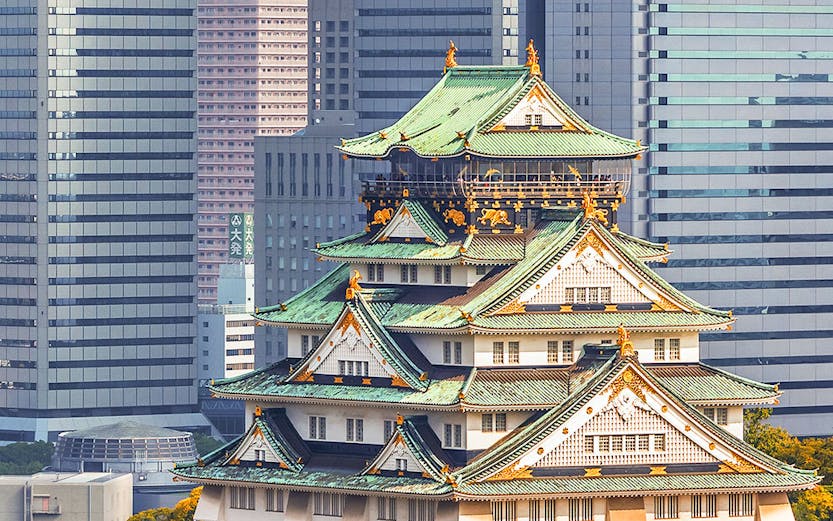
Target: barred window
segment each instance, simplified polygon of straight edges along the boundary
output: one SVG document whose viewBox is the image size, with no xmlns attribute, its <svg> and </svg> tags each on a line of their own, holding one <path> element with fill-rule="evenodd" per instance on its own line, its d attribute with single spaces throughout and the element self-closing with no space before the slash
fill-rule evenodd
<svg viewBox="0 0 833 521">
<path fill-rule="evenodd" d="M 494 430 L 493 423 L 493 415 L 489 413 L 481 415 L 481 432 L 491 432 Z"/>
<path fill-rule="evenodd" d="M 402 472 L 406 472 L 408 469 L 408 463 L 407 459 L 403 458 L 396 458 L 395 462 L 396 466 L 396 470 Z"/>
<path fill-rule="evenodd" d="M 363 442 L 363 419 L 351 418 L 346 418 L 346 441 Z"/>
<path fill-rule="evenodd" d="M 653 434 L 654 444 L 654 451 L 666 451 L 666 440 L 664 434 Z"/>
<path fill-rule="evenodd" d="M 558 341 L 548 341 L 547 346 L 547 362 L 551 364 L 558 364 L 558 353 L 559 355 L 558 346 Z"/>
<path fill-rule="evenodd" d="M 426 500 L 408 499 L 408 521 L 435 521 L 436 509 L 436 502 Z"/>
<path fill-rule="evenodd" d="M 590 453 L 596 452 L 595 451 L 595 443 L 594 445 L 595 438 L 594 436 L 588 435 L 589 436 L 585 436 L 584 442 L 584 446 L 585 452 Z"/>
<path fill-rule="evenodd" d="M 654 497 L 654 519 L 679 519 L 679 498 L 676 496 L 666 496 L 664 497 Z"/>
<path fill-rule="evenodd" d="M 306 356 L 309 352 L 310 346 L 310 337 L 307 335 L 302 335 L 301 338 L 301 348 L 302 356 Z"/>
<path fill-rule="evenodd" d="M 574 345 L 572 340 L 566 340 L 562 342 L 562 363 L 572 363 L 574 359 L 573 349 L 573 345 Z"/>
<path fill-rule="evenodd" d="M 394 420 L 384 420 L 383 425 L 383 430 L 384 440 L 389 440 L 393 434 L 395 422 Z"/>
<path fill-rule="evenodd" d="M 665 350 L 665 339 L 655 339 L 654 346 L 654 361 L 663 361 L 666 359 Z"/>
<path fill-rule="evenodd" d="M 508 342 L 508 363 L 513 364 L 519 364 L 519 342 L 515 341 L 510 341 L 512 342 Z"/>
<path fill-rule="evenodd" d="M 462 364 L 462 342 L 454 342 L 454 363 L 460 365 L 458 364 Z"/>
<path fill-rule="evenodd" d="M 708 418 L 719 425 L 728 425 L 728 408 L 723 407 L 721 408 L 707 407 L 703 409 L 703 414 Z"/>
<path fill-rule="evenodd" d="M 582 499 L 569 499 L 568 518 L 569 521 L 592 521 L 593 517 L 592 498 L 584 498 Z"/>
<path fill-rule="evenodd" d="M 712 495 L 696 495 L 691 497 L 691 514 L 692 518 L 704 518 L 717 517 L 716 496 Z"/>
<path fill-rule="evenodd" d="M 556 500 L 531 500 L 529 503 L 529 521 L 556 521 Z"/>
<path fill-rule="evenodd" d="M 636 452 L 636 435 L 625 435 L 625 452 Z"/>
<path fill-rule="evenodd" d="M 494 430 L 497 432 L 505 432 L 507 429 L 506 413 L 497 413 L 493 416 L 495 416 Z"/>
<path fill-rule="evenodd" d="M 309 416 L 309 438 L 311 439 L 326 440 L 326 417 Z"/>
<path fill-rule="evenodd" d="M 462 424 L 444 424 L 444 447 L 457 448 L 462 448 Z"/>
<path fill-rule="evenodd" d="M 514 501 L 508 501 L 504 502 L 492 502 L 491 506 L 492 508 L 492 521 L 516 521 L 517 517 L 517 503 Z"/>
<path fill-rule="evenodd" d="M 451 284 L 451 266 L 434 266 L 434 280 L 435 284 L 442 284 L 447 285 Z"/>
<path fill-rule="evenodd" d="M 319 493 L 317 492 L 313 494 L 314 508 L 314 514 L 323 516 L 340 517 L 342 516 L 344 504 L 344 496 L 339 494 Z"/>
<path fill-rule="evenodd" d="M 493 364 L 504 364 L 504 342 L 493 342 Z"/>
<path fill-rule="evenodd" d="M 732 517 L 753 516 L 753 494 L 729 494 L 729 516 Z"/>
<path fill-rule="evenodd" d="M 229 488 L 230 500 L 229 498 L 230 508 L 234 509 L 255 510 L 255 489 L 251 488 L 233 487 Z"/>
<path fill-rule="evenodd" d="M 377 502 L 378 508 L 377 519 L 383 521 L 396 521 L 396 498 L 388 498 L 378 497 Z"/>
<path fill-rule="evenodd" d="M 451 341 L 443 341 L 443 364 L 451 364 L 452 357 L 451 346 Z"/>
<path fill-rule="evenodd" d="M 266 512 L 284 512 L 284 490 L 265 489 L 266 497 Z"/>
<path fill-rule="evenodd" d="M 677 338 L 669 339 L 669 360 L 681 360 L 681 339 Z"/>
</svg>

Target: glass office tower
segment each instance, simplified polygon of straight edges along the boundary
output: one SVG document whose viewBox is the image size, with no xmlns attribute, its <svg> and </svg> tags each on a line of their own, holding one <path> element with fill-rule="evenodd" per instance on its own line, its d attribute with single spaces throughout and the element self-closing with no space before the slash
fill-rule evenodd
<svg viewBox="0 0 833 521">
<path fill-rule="evenodd" d="M 195 0 L 7 0 L 0 9 L 4 19 L 0 42 L 0 163 L 0 321 L 0 441 L 54 439 L 58 432 L 129 415 L 148 423 L 187 428 L 206 424 L 197 411 L 195 352 L 195 187 L 196 153 Z"/>
</svg>

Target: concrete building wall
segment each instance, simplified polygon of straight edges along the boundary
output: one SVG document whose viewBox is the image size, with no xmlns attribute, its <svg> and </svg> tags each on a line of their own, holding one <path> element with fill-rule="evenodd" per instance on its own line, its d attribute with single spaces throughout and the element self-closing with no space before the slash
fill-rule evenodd
<svg viewBox="0 0 833 521">
<path fill-rule="evenodd" d="M 198 0 L 199 62 L 199 303 L 210 304 L 217 302 L 217 288 L 220 266 L 228 261 L 228 214 L 253 211 L 254 137 L 260 135 L 290 135 L 305 126 L 307 109 L 307 0 Z"/>
<path fill-rule="evenodd" d="M 49 424 L 61 418 L 135 414 L 160 415 L 176 426 L 196 409 L 195 330 L 196 264 L 195 223 L 196 121 L 196 33 L 193 0 L 107 1 L 70 7 L 45 0 L 14 0 L 3 4 L 5 23 L 14 34 L 2 38 L 0 93 L 0 195 L 0 235 L 4 244 L 0 268 L 0 415 L 10 416 L 0 431 L 0 439 L 8 441 L 53 437 L 58 429 Z"/>
<path fill-rule="evenodd" d="M 55 521 L 123 521 L 133 514 L 132 476 L 128 474 L 92 473 L 69 474 L 41 473 L 30 476 L 3 476 L 0 480 L 0 521 L 19 521 L 23 519 L 37 519 L 45 517 Z"/>
</svg>

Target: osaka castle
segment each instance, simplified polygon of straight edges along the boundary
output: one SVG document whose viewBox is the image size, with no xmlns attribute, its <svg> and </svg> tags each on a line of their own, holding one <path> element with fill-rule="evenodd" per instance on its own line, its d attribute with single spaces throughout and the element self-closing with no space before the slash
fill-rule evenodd
<svg viewBox="0 0 833 521">
<path fill-rule="evenodd" d="M 375 161 L 378 173 L 364 183 L 361 198 L 368 212 L 363 232 L 314 246 L 312 256 L 341 264 L 318 282 L 290 299 L 257 309 L 254 317 L 265 325 L 288 329 L 288 359 L 241 376 L 212 382 L 214 396 L 246 401 L 247 432 L 196 462 L 177 465 L 176 478 L 205 486 L 194 518 L 198 521 L 357 521 L 644 521 L 671 519 L 793 520 L 787 493 L 813 487 L 821 479 L 812 471 L 796 469 L 744 443 L 742 409 L 777 404 L 779 388 L 736 376 L 699 361 L 699 332 L 731 329 L 733 315 L 694 301 L 663 280 L 650 266 L 668 260 L 669 247 L 624 234 L 617 225 L 617 213 L 628 192 L 632 163 L 647 149 L 639 142 L 612 135 L 583 120 L 543 80 L 531 41 L 526 66 L 460 66 L 452 43 L 441 79 L 414 107 L 388 128 L 340 144 L 344 161 Z"/>
</svg>

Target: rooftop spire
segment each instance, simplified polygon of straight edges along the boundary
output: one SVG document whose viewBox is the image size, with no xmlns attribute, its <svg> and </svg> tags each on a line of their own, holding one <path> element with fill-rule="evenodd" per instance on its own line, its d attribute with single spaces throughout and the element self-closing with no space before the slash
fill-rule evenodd
<svg viewBox="0 0 833 521">
<path fill-rule="evenodd" d="M 527 60 L 525 66 L 530 68 L 530 74 L 537 76 L 541 76 L 542 74 L 541 69 L 539 63 L 539 58 L 538 51 L 533 47 L 534 40 L 530 39 L 528 44 L 526 48 L 527 54 Z"/>
<path fill-rule="evenodd" d="M 455 58 L 455 55 L 458 49 L 456 47 L 452 39 L 449 42 L 449 48 L 446 53 L 445 65 L 443 72 L 445 74 L 449 68 L 456 67 L 458 65 Z"/>
</svg>

